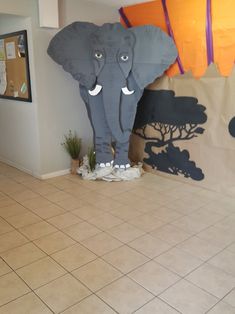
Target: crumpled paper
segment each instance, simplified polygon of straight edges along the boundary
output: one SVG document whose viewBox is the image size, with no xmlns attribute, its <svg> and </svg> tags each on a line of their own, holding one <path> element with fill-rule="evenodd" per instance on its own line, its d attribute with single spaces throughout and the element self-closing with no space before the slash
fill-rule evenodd
<svg viewBox="0 0 235 314">
<path fill-rule="evenodd" d="M 142 163 L 138 163 L 138 165 L 136 165 L 127 169 L 117 169 L 111 166 L 109 167 L 101 167 L 97 164 L 95 169 L 92 171 L 90 170 L 89 163 L 87 155 L 83 157 L 83 164 L 77 169 L 77 173 L 82 176 L 83 179 L 88 180 L 102 180 L 110 182 L 113 181 L 128 181 L 133 180 L 140 177 L 143 174 Z"/>
</svg>

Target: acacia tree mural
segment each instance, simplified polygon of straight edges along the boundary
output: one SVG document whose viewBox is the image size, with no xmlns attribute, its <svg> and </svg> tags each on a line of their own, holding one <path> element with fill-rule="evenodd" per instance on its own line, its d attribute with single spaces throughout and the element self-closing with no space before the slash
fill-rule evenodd
<svg viewBox="0 0 235 314">
<path fill-rule="evenodd" d="M 206 108 L 198 103 L 197 99 L 193 97 L 175 97 L 174 91 L 164 90 L 154 91 L 146 89 L 138 105 L 136 117 L 133 132 L 135 134 L 146 140 L 145 151 L 149 156 L 143 160 L 154 169 L 176 175 L 181 174 L 185 177 L 190 177 L 195 180 L 202 180 L 204 175 L 201 169 L 196 167 L 195 161 L 190 161 L 190 153 L 186 150 L 181 150 L 175 145 L 179 141 L 191 140 L 204 132 L 204 128 L 198 126 L 205 123 L 207 119 L 205 112 Z M 161 152 L 156 153 L 154 150 L 162 147 Z"/>
<path fill-rule="evenodd" d="M 235 137 L 235 117 L 234 117 L 230 120 L 229 125 L 229 132 L 232 137 Z"/>
</svg>

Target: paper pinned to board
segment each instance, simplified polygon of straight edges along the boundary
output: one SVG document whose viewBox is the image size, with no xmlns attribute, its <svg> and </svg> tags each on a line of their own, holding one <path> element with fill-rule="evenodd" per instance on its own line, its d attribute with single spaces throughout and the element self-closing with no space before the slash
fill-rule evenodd
<svg viewBox="0 0 235 314">
<path fill-rule="evenodd" d="M 14 59 L 16 58 L 15 43 L 16 42 L 7 42 L 6 45 L 6 53 L 7 59 Z"/>
<path fill-rule="evenodd" d="M 6 65 L 5 61 L 0 61 L 0 95 L 3 95 L 5 93 L 7 86 L 6 68 Z"/>
</svg>

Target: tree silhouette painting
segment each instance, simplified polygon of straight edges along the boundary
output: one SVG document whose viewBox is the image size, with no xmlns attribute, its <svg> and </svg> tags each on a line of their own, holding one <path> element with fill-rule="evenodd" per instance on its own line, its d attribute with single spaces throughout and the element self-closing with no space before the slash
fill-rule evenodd
<svg viewBox="0 0 235 314">
<path fill-rule="evenodd" d="M 190 160 L 190 153 L 186 150 L 181 150 L 176 146 L 178 141 L 190 140 L 204 133 L 205 129 L 199 126 L 207 121 L 207 116 L 205 113 L 206 108 L 198 103 L 197 99 L 193 97 L 176 97 L 174 92 L 170 90 L 161 90 L 157 91 L 149 90 L 145 90 L 143 95 L 138 105 L 133 131 L 133 133 L 146 140 L 145 151 L 149 156 L 143 160 L 154 169 L 174 175 L 182 175 L 187 178 L 195 180 L 204 180 L 204 175 L 201 169 L 196 166 L 195 162 Z M 156 148 L 163 148 L 160 152 L 156 153 Z"/>
<path fill-rule="evenodd" d="M 232 137 L 235 137 L 235 117 L 234 117 L 230 120 L 229 127 L 229 132 Z"/>
</svg>

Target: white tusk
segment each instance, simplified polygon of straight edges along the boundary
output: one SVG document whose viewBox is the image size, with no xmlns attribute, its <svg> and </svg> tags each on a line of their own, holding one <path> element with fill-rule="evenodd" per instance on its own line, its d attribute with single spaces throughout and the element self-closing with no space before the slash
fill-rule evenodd
<svg viewBox="0 0 235 314">
<path fill-rule="evenodd" d="M 93 90 L 88 90 L 88 92 L 91 96 L 95 96 L 99 94 L 99 93 L 102 89 L 102 86 L 97 84 Z"/>
<path fill-rule="evenodd" d="M 126 95 L 132 95 L 134 92 L 134 90 L 130 91 L 127 87 L 123 87 L 122 90 L 123 94 Z"/>
</svg>

